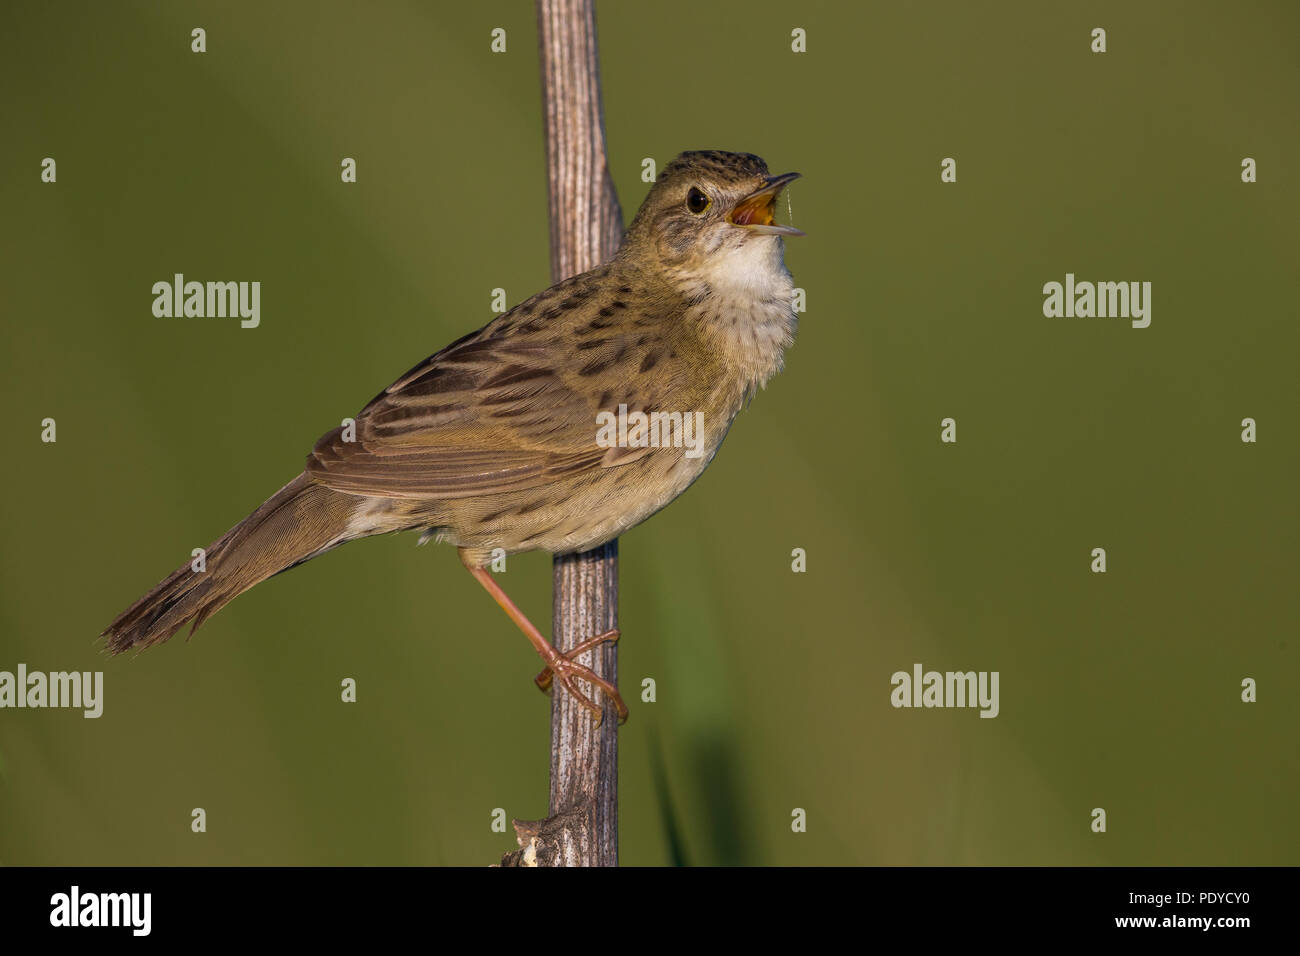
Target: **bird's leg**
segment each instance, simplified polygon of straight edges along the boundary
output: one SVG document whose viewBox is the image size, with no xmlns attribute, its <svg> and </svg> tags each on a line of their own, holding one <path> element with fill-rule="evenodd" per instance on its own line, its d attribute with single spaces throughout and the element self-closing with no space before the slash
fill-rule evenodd
<svg viewBox="0 0 1300 956">
<path fill-rule="evenodd" d="M 473 566 L 466 558 L 462 549 L 461 557 L 467 568 L 525 635 L 546 664 L 546 672 L 554 675 L 554 679 L 584 707 L 591 712 L 598 725 L 603 717 L 601 708 L 573 685 L 574 678 L 586 681 L 604 692 L 617 709 L 620 723 L 627 719 L 628 709 L 613 684 L 596 674 L 589 668 L 574 661 L 557 650 L 539 631 L 498 585 L 486 568 Z M 610 639 L 606 634 L 579 644 L 584 650 L 604 640 Z M 579 653 L 576 648 L 571 654 Z"/>
</svg>

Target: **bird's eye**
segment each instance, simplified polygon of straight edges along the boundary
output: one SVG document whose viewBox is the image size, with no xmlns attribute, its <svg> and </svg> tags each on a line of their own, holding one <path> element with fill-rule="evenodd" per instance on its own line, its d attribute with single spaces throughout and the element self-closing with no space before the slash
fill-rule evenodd
<svg viewBox="0 0 1300 956">
<path fill-rule="evenodd" d="M 711 203 L 709 197 L 697 188 L 693 187 L 688 192 L 686 203 L 690 212 L 696 215 L 701 215 L 707 210 Z"/>
</svg>

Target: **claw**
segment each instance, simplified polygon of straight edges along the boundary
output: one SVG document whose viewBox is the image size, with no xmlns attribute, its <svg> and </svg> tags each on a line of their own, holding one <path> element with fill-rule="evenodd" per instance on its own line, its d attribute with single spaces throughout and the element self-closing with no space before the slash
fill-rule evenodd
<svg viewBox="0 0 1300 956">
<path fill-rule="evenodd" d="M 617 642 L 621 635 L 619 628 L 614 628 L 597 636 L 584 640 L 562 655 L 572 661 L 585 652 L 606 642 Z M 544 692 L 549 693 L 552 681 L 552 669 L 548 664 L 534 679 L 537 686 Z"/>
<path fill-rule="evenodd" d="M 592 669 L 568 659 L 567 655 L 561 655 L 557 652 L 556 656 L 547 669 L 565 690 L 574 696 L 580 704 L 592 713 L 599 725 L 603 715 L 602 710 L 588 697 L 573 686 L 572 679 L 576 678 L 586 682 L 601 690 L 614 705 L 618 713 L 620 725 L 627 720 L 629 713 L 627 706 L 612 683 L 596 674 Z M 578 652 L 576 648 L 569 653 Z"/>
</svg>

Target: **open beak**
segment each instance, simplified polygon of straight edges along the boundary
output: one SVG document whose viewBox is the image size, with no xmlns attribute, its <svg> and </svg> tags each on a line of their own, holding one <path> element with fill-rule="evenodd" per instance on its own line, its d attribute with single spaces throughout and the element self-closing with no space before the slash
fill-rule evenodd
<svg viewBox="0 0 1300 956">
<path fill-rule="evenodd" d="M 766 178 L 763 186 L 740 201 L 726 218 L 729 223 L 763 234 L 799 236 L 806 234 L 793 226 L 775 224 L 773 210 L 781 190 L 791 182 L 801 177 L 799 173 L 792 172 Z"/>
</svg>

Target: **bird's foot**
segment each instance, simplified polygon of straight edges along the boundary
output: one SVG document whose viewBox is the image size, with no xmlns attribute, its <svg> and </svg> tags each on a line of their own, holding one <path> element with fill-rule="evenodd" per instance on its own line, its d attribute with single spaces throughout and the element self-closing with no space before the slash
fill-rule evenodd
<svg viewBox="0 0 1300 956">
<path fill-rule="evenodd" d="M 583 680 L 600 689 L 613 703 L 618 713 L 620 724 L 627 720 L 629 711 L 614 685 L 598 675 L 590 668 L 575 661 L 576 657 L 606 642 L 618 641 L 621 632 L 616 628 L 583 641 L 564 653 L 552 649 L 552 654 L 544 656 L 548 665 L 535 677 L 535 682 L 540 689 L 549 693 L 554 681 L 558 681 L 563 688 L 577 699 L 582 706 L 592 713 L 598 726 L 603 716 L 601 708 L 572 684 L 573 679 Z"/>
<path fill-rule="evenodd" d="M 617 627 L 604 633 L 580 642 L 572 648 L 561 655 L 571 661 L 582 654 L 606 642 L 616 642 L 622 634 Z M 539 688 L 545 692 L 549 692 L 552 681 L 552 668 L 549 663 L 537 676 L 535 682 Z"/>
<path fill-rule="evenodd" d="M 471 553 L 461 547 L 460 555 L 468 571 L 488 592 L 526 636 L 546 664 L 546 668 L 536 678 L 537 685 L 548 692 L 555 680 L 585 708 L 593 714 L 597 727 L 601 723 L 603 712 L 595 703 L 577 689 L 573 680 L 582 680 L 600 689 L 615 706 L 621 723 L 628 718 L 628 710 L 613 683 L 597 675 L 591 668 L 574 662 L 574 658 L 604 642 L 618 640 L 619 631 L 614 629 L 582 642 L 564 654 L 558 651 L 527 618 L 494 580 L 486 568 L 476 564 Z"/>
</svg>

